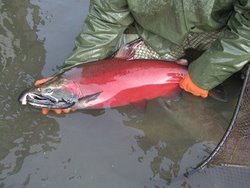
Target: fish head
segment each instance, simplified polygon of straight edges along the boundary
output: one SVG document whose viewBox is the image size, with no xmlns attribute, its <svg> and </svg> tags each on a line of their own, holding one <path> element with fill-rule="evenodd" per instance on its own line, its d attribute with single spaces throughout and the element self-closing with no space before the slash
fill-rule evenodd
<svg viewBox="0 0 250 188">
<path fill-rule="evenodd" d="M 30 89 L 25 91 L 20 95 L 19 100 L 22 105 L 24 105 L 28 104 L 37 108 L 59 109 L 63 109 L 70 108 L 77 102 L 79 97 L 77 93 L 73 91 L 74 86 L 74 82 L 63 77 L 59 76 L 57 76 L 46 82 L 38 86 L 35 86 Z"/>
</svg>

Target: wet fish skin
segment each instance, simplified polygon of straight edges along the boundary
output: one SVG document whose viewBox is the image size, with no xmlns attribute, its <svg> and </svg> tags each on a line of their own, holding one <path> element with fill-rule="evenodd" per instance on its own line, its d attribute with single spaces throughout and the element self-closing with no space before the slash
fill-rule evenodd
<svg viewBox="0 0 250 188">
<path fill-rule="evenodd" d="M 122 106 L 152 99 L 163 96 L 167 97 L 172 95 L 179 91 L 179 82 L 187 72 L 187 68 L 184 66 L 176 64 L 173 62 L 158 60 L 130 60 L 114 58 L 84 64 L 77 66 L 54 77 L 50 80 L 36 87 L 33 87 L 19 97 L 19 101 L 24 105 L 29 104 L 37 108 L 60 109 L 97 109 Z"/>
</svg>

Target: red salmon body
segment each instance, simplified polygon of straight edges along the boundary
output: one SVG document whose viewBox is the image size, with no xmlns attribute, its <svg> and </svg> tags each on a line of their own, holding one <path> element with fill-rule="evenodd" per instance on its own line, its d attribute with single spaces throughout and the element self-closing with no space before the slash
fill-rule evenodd
<svg viewBox="0 0 250 188">
<path fill-rule="evenodd" d="M 172 62 L 157 60 L 135 60 L 113 59 L 104 60 L 83 64 L 65 72 L 61 76 L 68 80 L 72 80 L 72 84 L 66 85 L 64 89 L 77 95 L 79 99 L 98 93 L 100 93 L 96 99 L 92 100 L 85 104 L 84 108 L 97 108 L 116 107 L 136 103 L 141 101 L 148 100 L 163 96 L 169 96 L 176 92 L 179 88 L 179 82 L 187 72 L 186 66 L 179 65 Z"/>
</svg>

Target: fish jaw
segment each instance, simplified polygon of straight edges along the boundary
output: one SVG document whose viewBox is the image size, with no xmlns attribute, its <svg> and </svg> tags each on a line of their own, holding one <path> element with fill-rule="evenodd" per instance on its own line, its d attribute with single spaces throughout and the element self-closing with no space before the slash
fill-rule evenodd
<svg viewBox="0 0 250 188">
<path fill-rule="evenodd" d="M 27 105 L 28 104 L 36 108 L 40 109 L 44 108 L 53 109 L 67 109 L 73 107 L 75 103 L 75 101 L 71 101 L 57 100 L 53 98 L 47 96 L 43 96 L 39 94 L 31 92 L 26 92 L 19 98 L 19 102 L 23 105 Z"/>
</svg>

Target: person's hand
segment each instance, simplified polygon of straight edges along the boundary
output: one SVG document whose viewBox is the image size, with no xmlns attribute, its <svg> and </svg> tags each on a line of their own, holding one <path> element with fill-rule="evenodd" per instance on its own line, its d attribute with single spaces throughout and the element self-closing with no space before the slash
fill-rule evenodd
<svg viewBox="0 0 250 188">
<path fill-rule="evenodd" d="M 193 94 L 193 95 L 202 97 L 203 98 L 207 98 L 208 96 L 208 90 L 203 90 L 205 89 L 200 88 L 195 84 L 194 84 L 189 75 L 188 73 L 180 82 L 179 85 L 182 89 L 188 92 Z"/>
<path fill-rule="evenodd" d="M 67 108 L 69 109 L 54 109 L 50 111 L 52 111 L 56 114 L 68 113 L 76 111 L 74 110 Z M 43 115 L 47 115 L 48 114 L 50 110 L 47 108 L 42 108 L 42 111 L 41 111 Z"/>
<path fill-rule="evenodd" d="M 52 79 L 54 77 L 46 77 L 48 78 L 43 78 L 35 81 L 34 84 L 36 86 L 38 86 Z M 68 113 L 75 111 L 71 109 L 53 109 L 52 111 L 57 114 Z M 41 114 L 47 115 L 49 113 L 49 109 L 47 108 L 42 108 L 41 112 L 43 113 Z"/>
<path fill-rule="evenodd" d="M 38 86 L 52 79 L 54 77 L 46 77 L 48 78 L 43 78 L 35 81 L 33 85 L 36 86 Z"/>
</svg>

